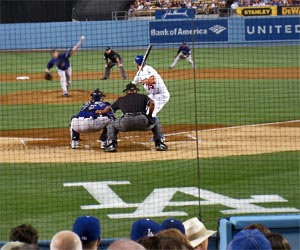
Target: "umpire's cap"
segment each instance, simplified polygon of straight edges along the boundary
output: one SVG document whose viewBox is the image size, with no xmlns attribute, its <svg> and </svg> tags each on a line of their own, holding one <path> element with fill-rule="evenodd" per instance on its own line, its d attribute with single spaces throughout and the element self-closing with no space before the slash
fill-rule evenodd
<svg viewBox="0 0 300 250">
<path fill-rule="evenodd" d="M 99 89 L 98 87 L 97 89 L 96 89 L 90 94 L 91 96 L 94 101 L 100 101 L 104 96 L 105 98 L 105 94 L 100 90 Z"/>
<path fill-rule="evenodd" d="M 135 90 L 139 91 L 139 87 L 138 89 L 137 86 L 135 84 L 131 83 L 129 83 L 128 85 L 127 83 L 125 90 L 124 88 L 123 92 L 129 91 L 133 91 Z"/>
</svg>

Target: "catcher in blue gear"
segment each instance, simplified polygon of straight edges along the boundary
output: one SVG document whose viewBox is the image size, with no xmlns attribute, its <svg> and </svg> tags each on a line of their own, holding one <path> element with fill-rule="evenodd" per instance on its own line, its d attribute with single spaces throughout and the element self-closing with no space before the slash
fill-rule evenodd
<svg viewBox="0 0 300 250">
<path fill-rule="evenodd" d="M 101 115 L 97 114 L 96 110 L 102 110 L 111 105 L 109 103 L 104 101 L 105 94 L 101 90 L 97 89 L 91 93 L 92 100 L 84 104 L 78 114 L 72 117 L 70 125 L 71 147 L 73 149 L 79 148 L 80 133 L 86 133 L 95 132 L 103 130 L 102 134 L 100 136 L 99 140 L 101 144 L 102 149 L 106 140 L 106 136 L 107 132 L 106 126 L 110 123 L 110 121 L 115 119 L 113 112 L 109 112 L 105 114 Z"/>
</svg>

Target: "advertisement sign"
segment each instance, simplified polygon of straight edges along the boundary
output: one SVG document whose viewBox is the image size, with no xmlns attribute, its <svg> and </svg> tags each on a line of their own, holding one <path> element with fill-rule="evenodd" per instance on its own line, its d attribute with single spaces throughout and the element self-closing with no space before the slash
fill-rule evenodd
<svg viewBox="0 0 300 250">
<path fill-rule="evenodd" d="M 245 19 L 244 29 L 245 35 L 245 41 L 265 41 L 296 40 L 300 40 L 300 18 L 296 17 L 285 18 L 267 18 L 249 19 Z"/>
<path fill-rule="evenodd" d="M 277 6 L 266 6 L 258 7 L 260 6 L 256 6 L 254 7 L 238 7 L 237 10 L 237 15 L 246 16 L 276 16 L 277 14 Z"/>
<path fill-rule="evenodd" d="M 278 6 L 278 15 L 300 15 L 300 6 L 292 6 L 286 7 L 282 6 Z"/>
<path fill-rule="evenodd" d="M 221 42 L 228 41 L 228 23 L 227 19 L 225 20 L 213 19 L 211 20 L 200 20 L 190 21 L 186 20 L 182 21 L 154 21 L 149 23 L 149 29 L 150 43 L 181 43 L 182 41 L 191 42 Z"/>
<path fill-rule="evenodd" d="M 158 19 L 184 19 L 195 18 L 196 12 L 196 10 L 191 8 L 190 9 L 184 8 L 180 9 L 160 9 L 156 10 L 155 14 L 155 18 Z"/>
</svg>

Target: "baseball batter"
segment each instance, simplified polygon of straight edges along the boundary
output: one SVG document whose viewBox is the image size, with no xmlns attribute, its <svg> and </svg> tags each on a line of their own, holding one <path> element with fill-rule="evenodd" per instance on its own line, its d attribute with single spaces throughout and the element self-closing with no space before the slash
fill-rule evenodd
<svg viewBox="0 0 300 250">
<path fill-rule="evenodd" d="M 101 143 L 101 148 L 104 148 L 104 142 L 106 141 L 106 137 L 107 131 L 106 127 L 110 122 L 110 121 L 115 119 L 114 115 L 111 111 L 105 114 L 100 115 L 95 112 L 98 110 L 103 110 L 111 104 L 103 101 L 105 96 L 103 92 L 96 88 L 91 94 L 92 100 L 86 103 L 85 103 L 78 114 L 72 117 L 70 125 L 71 147 L 72 149 L 76 149 L 79 147 L 80 133 L 84 133 L 95 132 L 99 131 L 103 129 L 103 131 L 99 139 Z"/>
<path fill-rule="evenodd" d="M 176 55 L 174 60 L 170 67 L 171 68 L 175 67 L 177 63 L 180 59 L 185 60 L 187 60 L 194 68 L 194 63 L 192 59 L 191 52 L 190 48 L 188 47 L 186 42 L 183 42 L 181 46 L 179 48 Z"/>
<path fill-rule="evenodd" d="M 50 73 L 51 68 L 55 66 L 57 69 L 58 74 L 60 77 L 60 82 L 63 94 L 64 97 L 68 97 L 68 93 L 70 86 L 71 88 L 72 81 L 71 79 L 72 71 L 69 59 L 79 48 L 81 46 L 83 39 L 84 41 L 84 36 L 81 36 L 79 41 L 72 49 L 60 54 L 59 53 L 57 49 L 53 49 L 51 52 L 51 56 L 52 56 L 51 60 L 49 61 L 45 70 L 46 76 L 45 75 L 46 80 L 52 80 Z M 47 78 L 47 73 L 48 75 L 49 78 Z"/>
<path fill-rule="evenodd" d="M 147 91 L 149 98 L 155 101 L 155 108 L 153 112 L 153 117 L 156 117 L 157 115 L 162 109 L 169 100 L 170 99 L 170 95 L 168 90 L 163 80 L 156 70 L 152 67 L 146 64 L 146 60 L 143 63 L 144 57 L 143 55 L 137 55 L 135 59 L 135 62 L 138 69 L 141 68 L 139 75 L 135 76 L 135 77 L 132 83 L 135 84 L 139 84 L 137 83 L 143 84 L 145 90 Z"/>
</svg>

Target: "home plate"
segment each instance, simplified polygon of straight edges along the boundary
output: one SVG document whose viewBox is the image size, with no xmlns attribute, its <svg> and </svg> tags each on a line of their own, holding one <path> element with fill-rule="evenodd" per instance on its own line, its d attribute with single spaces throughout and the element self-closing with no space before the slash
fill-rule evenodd
<svg viewBox="0 0 300 250">
<path fill-rule="evenodd" d="M 31 78 L 27 76 L 19 76 L 15 79 L 18 80 L 28 80 Z"/>
</svg>

